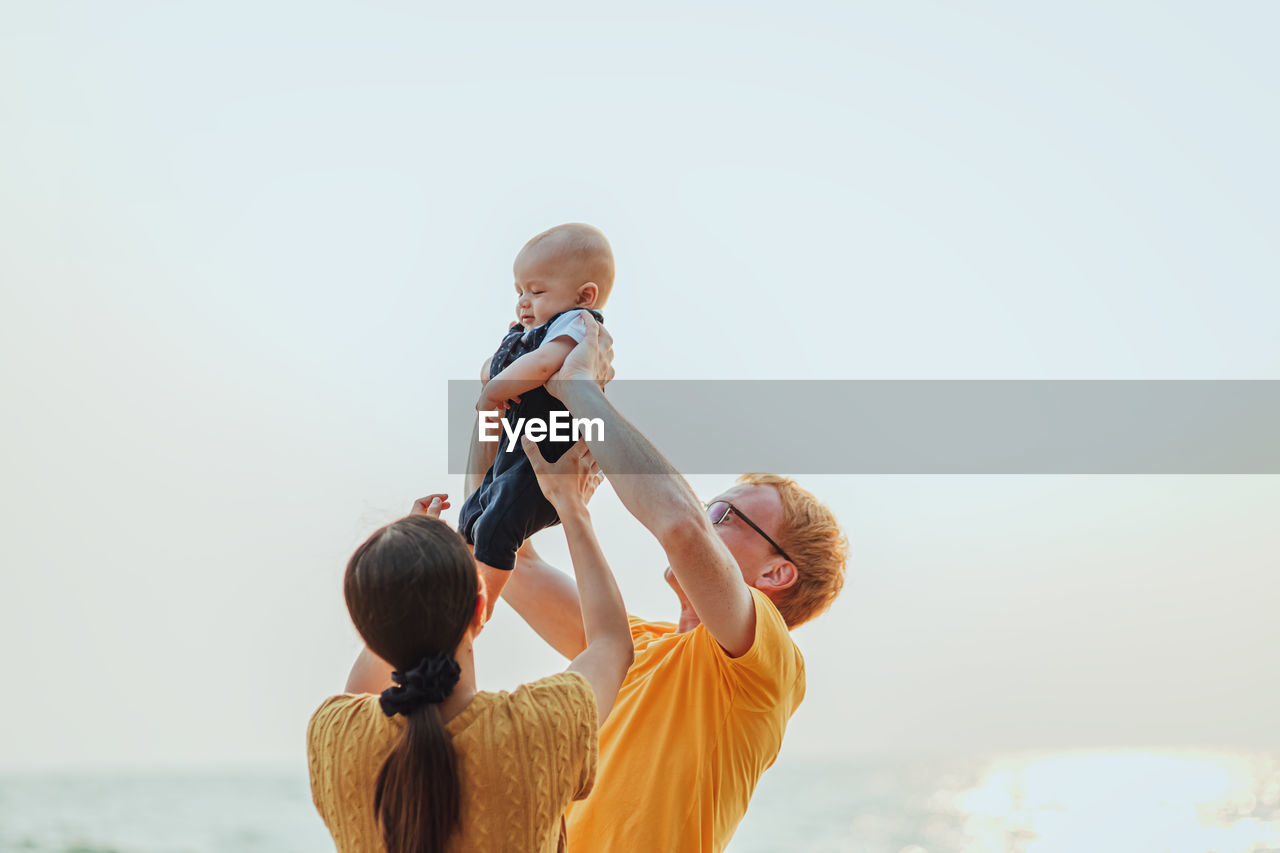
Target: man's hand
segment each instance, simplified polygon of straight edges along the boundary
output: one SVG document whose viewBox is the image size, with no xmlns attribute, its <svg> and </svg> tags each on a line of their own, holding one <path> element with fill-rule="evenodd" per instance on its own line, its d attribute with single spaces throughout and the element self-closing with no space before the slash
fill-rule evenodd
<svg viewBox="0 0 1280 853">
<path fill-rule="evenodd" d="M 547 380 L 546 389 L 554 396 L 563 401 L 568 389 L 566 383 L 584 380 L 594 381 L 602 387 L 614 377 L 613 358 L 613 340 L 611 334 L 589 315 L 585 315 L 586 335 L 570 352 L 560 369 Z"/>
<path fill-rule="evenodd" d="M 416 499 L 408 515 L 426 515 L 433 518 L 438 518 L 442 510 L 450 507 L 447 494 L 437 493 Z"/>
</svg>

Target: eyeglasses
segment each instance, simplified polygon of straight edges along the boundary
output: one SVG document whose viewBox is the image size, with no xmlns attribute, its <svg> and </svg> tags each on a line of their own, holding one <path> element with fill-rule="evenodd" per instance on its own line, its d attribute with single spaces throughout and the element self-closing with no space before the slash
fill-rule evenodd
<svg viewBox="0 0 1280 853">
<path fill-rule="evenodd" d="M 725 521 L 731 511 L 763 538 L 786 559 L 794 564 L 795 562 L 775 541 L 739 509 L 728 501 L 718 500 L 706 505 L 708 516 L 713 525 L 718 525 Z"/>
</svg>

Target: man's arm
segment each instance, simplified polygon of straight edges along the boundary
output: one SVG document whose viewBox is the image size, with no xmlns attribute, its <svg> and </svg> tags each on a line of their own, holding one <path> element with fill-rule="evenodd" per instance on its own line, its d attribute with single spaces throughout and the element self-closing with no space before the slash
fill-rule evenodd
<svg viewBox="0 0 1280 853">
<path fill-rule="evenodd" d="M 573 579 L 549 564 L 536 553 L 530 541 L 526 541 L 517 554 L 516 567 L 502 594 L 504 599 L 545 641 L 566 658 L 573 659 L 587 646 L 578 589 Z"/>
<path fill-rule="evenodd" d="M 752 648 L 755 632 L 755 606 L 750 592 L 733 557 L 714 530 L 702 506 L 689 485 L 652 444 L 606 400 L 597 382 L 610 374 L 608 347 L 599 341 L 600 326 L 591 319 L 585 339 L 566 359 L 564 367 L 548 384 L 548 390 L 561 400 L 575 417 L 598 418 L 603 422 L 603 440 L 591 443 L 591 452 L 626 508 L 659 540 L 672 570 L 702 623 L 730 656 L 740 656 Z"/>
</svg>

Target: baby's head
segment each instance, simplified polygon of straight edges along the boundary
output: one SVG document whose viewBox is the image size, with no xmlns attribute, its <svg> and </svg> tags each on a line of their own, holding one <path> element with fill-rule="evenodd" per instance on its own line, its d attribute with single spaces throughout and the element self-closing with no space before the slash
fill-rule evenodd
<svg viewBox="0 0 1280 853">
<path fill-rule="evenodd" d="M 532 238 L 517 255 L 513 269 L 517 294 L 517 319 L 527 329 L 544 324 L 558 313 L 575 308 L 601 308 L 607 300 L 612 288 L 614 276 L 614 261 L 610 245 L 603 233 L 588 224 L 570 223 L 552 228 Z"/>
</svg>

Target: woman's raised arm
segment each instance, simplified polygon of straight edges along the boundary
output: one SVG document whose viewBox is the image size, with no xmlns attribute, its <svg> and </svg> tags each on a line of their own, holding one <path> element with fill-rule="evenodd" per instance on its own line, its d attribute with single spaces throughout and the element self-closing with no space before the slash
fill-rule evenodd
<svg viewBox="0 0 1280 853">
<path fill-rule="evenodd" d="M 577 584 L 586 648 L 570 662 L 568 670 L 580 673 L 588 680 L 595 694 L 601 723 L 608 716 L 627 671 L 634 659 L 634 649 L 624 604 L 615 580 L 594 533 L 586 503 L 603 478 L 584 444 L 579 442 L 554 463 L 546 462 L 535 443 L 523 437 L 525 451 L 536 473 L 540 487 L 559 515 L 565 531 Z"/>
</svg>

